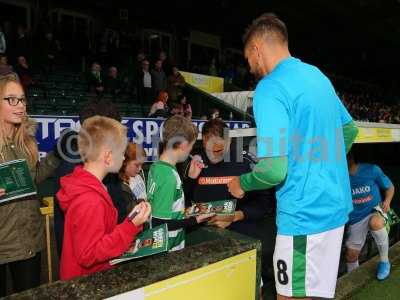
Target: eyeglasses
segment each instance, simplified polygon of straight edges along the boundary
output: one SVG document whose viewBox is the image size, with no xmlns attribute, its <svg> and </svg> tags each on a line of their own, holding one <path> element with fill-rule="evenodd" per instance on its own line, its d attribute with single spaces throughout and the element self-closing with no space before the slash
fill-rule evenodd
<svg viewBox="0 0 400 300">
<path fill-rule="evenodd" d="M 24 97 L 19 98 L 14 96 L 10 96 L 8 97 L 4 97 L 3 100 L 7 101 L 10 106 L 17 106 L 20 102 L 24 105 L 28 104 L 27 103 L 27 99 Z"/>
</svg>

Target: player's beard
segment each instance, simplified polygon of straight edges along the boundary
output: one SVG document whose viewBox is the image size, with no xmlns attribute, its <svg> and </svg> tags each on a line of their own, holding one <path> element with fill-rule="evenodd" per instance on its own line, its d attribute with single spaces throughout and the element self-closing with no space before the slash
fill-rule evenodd
<svg viewBox="0 0 400 300">
<path fill-rule="evenodd" d="M 256 81 L 258 81 L 264 77 L 264 75 L 262 73 L 261 68 L 259 63 L 258 62 L 252 67 L 251 67 L 250 71 L 253 75 Z"/>
<path fill-rule="evenodd" d="M 258 62 L 256 66 L 253 74 L 256 80 L 257 81 L 261 80 L 264 76 L 263 72 L 262 71 L 259 63 Z"/>
</svg>

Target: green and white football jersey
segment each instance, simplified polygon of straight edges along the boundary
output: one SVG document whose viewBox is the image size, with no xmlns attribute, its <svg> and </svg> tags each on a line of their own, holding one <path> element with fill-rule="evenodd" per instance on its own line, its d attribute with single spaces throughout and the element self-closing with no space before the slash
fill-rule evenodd
<svg viewBox="0 0 400 300">
<path fill-rule="evenodd" d="M 185 205 L 184 194 L 181 180 L 175 166 L 172 165 L 163 161 L 157 161 L 151 165 L 149 172 L 147 188 L 148 199 L 152 207 L 152 214 L 155 218 L 167 220 L 180 220 L 184 219 L 184 213 Z M 185 245 L 185 233 L 183 229 L 177 229 L 179 230 L 169 231 L 168 248 L 172 251 L 183 249 Z"/>
</svg>

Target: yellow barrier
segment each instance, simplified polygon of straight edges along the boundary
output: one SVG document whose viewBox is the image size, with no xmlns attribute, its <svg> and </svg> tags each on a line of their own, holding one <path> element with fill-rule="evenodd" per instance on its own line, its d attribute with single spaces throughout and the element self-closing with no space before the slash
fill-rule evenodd
<svg viewBox="0 0 400 300">
<path fill-rule="evenodd" d="M 400 142 L 400 127 L 393 125 L 389 126 L 384 124 L 375 124 L 359 123 L 359 133 L 356 139 L 356 143 L 371 143 L 394 142 Z"/>
<path fill-rule="evenodd" d="M 46 197 L 42 199 L 42 203 L 46 206 L 40 208 L 41 212 L 41 214 L 45 216 L 46 238 L 47 253 L 48 269 L 48 274 L 49 282 L 53 282 L 52 267 L 52 257 L 51 244 L 50 223 L 50 217 L 54 216 L 54 198 L 52 197 Z"/>
<path fill-rule="evenodd" d="M 209 76 L 200 74 L 185 72 L 180 71 L 181 75 L 184 77 L 186 82 L 208 93 L 220 93 L 224 91 L 224 79 L 219 77 Z"/>
<path fill-rule="evenodd" d="M 207 266 L 155 283 L 145 287 L 128 292 L 109 298 L 111 300 L 133 299 L 148 300 L 184 300 L 188 299 L 195 300 L 213 300 L 228 299 L 232 300 L 255 299 L 256 273 L 256 250 L 254 249 Z"/>
</svg>

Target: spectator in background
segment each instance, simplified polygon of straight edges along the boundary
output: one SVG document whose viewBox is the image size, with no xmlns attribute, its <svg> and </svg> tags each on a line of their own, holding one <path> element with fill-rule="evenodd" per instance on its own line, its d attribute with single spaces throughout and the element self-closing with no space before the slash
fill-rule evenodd
<svg viewBox="0 0 400 300">
<path fill-rule="evenodd" d="M 179 115 L 183 116 L 183 108 L 181 104 L 179 103 L 174 103 L 171 105 L 171 109 L 170 114 L 173 115 Z"/>
<path fill-rule="evenodd" d="M 101 95 L 104 91 L 104 87 L 101 72 L 101 68 L 100 64 L 95 62 L 92 65 L 90 74 L 88 76 L 88 80 L 89 92 L 94 92 L 99 95 Z"/>
<path fill-rule="evenodd" d="M 123 88 L 123 83 L 121 79 L 119 78 L 118 73 L 118 69 L 114 66 L 113 66 L 109 68 L 109 73 L 107 78 L 105 82 L 105 88 L 106 92 L 110 93 L 115 96 L 120 94 Z"/>
<path fill-rule="evenodd" d="M 142 49 L 137 55 L 137 65 L 138 69 L 140 67 L 142 62 L 146 59 L 146 55 Z"/>
<path fill-rule="evenodd" d="M 6 44 L 6 40 L 5 35 L 3 31 L 2 25 L 0 23 L 0 54 L 5 54 L 7 49 Z"/>
<path fill-rule="evenodd" d="M 45 38 L 44 43 L 42 48 L 42 52 L 44 56 L 44 62 L 45 68 L 47 73 L 54 71 L 54 66 L 57 55 L 60 49 L 60 47 L 58 43 L 54 38 L 52 32 L 47 32 Z"/>
<path fill-rule="evenodd" d="M 142 108 L 142 112 L 144 113 L 143 109 L 144 105 L 147 105 L 153 102 L 154 92 L 153 78 L 152 74 L 149 70 L 149 66 L 150 64 L 148 60 L 143 60 L 142 63 L 142 67 L 137 76 L 137 90 L 139 101 L 141 104 Z"/>
<path fill-rule="evenodd" d="M 169 60 L 165 51 L 161 51 L 159 55 L 159 60 L 161 60 L 163 69 L 167 76 L 169 76 L 172 72 L 172 66 L 170 60 Z"/>
<path fill-rule="evenodd" d="M 163 91 L 161 91 L 157 99 L 151 107 L 148 117 L 158 118 L 161 117 L 166 118 L 168 115 L 169 110 L 167 105 L 168 99 L 169 97 L 167 92 Z"/>
<path fill-rule="evenodd" d="M 142 69 L 143 65 L 143 61 L 147 60 L 146 59 L 146 56 L 143 51 L 139 51 L 139 52 L 136 57 L 136 60 L 133 60 L 132 64 L 131 64 L 129 73 L 131 73 L 134 78 L 135 83 L 137 80 L 136 76 L 139 74 Z"/>
<path fill-rule="evenodd" d="M 155 68 L 152 72 L 152 85 L 154 89 L 155 94 L 158 95 L 161 91 L 165 91 L 167 88 L 167 78 L 162 65 L 162 60 L 157 60 L 155 64 Z"/>
<path fill-rule="evenodd" d="M 35 83 L 32 76 L 31 70 L 24 56 L 20 56 L 17 58 L 17 62 L 16 71 L 20 79 L 20 82 L 24 88 L 25 92 L 26 92 L 29 87 Z"/>
<path fill-rule="evenodd" d="M 178 68 L 173 66 L 172 73 L 168 78 L 168 88 L 167 90 L 171 101 L 176 101 L 181 94 L 184 87 L 186 83 L 184 77 L 180 74 Z"/>
<path fill-rule="evenodd" d="M 26 57 L 28 57 L 29 53 L 29 43 L 28 38 L 26 35 L 26 29 L 25 27 L 20 25 L 17 30 L 17 37 L 15 47 L 15 57 L 17 57 L 17 58 L 21 56 Z"/>
<path fill-rule="evenodd" d="M 6 55 L 4 54 L 0 54 L 0 76 L 4 76 L 9 75 L 14 73 L 14 71 L 11 65 L 8 64 L 8 60 Z"/>
<path fill-rule="evenodd" d="M 180 95 L 178 99 L 180 104 L 182 108 L 182 115 L 187 118 L 190 119 L 192 118 L 192 110 L 191 106 L 187 101 L 187 99 L 185 95 Z"/>
<path fill-rule="evenodd" d="M 171 111 L 171 115 L 180 115 L 190 120 L 192 119 L 192 110 L 190 104 L 188 103 L 187 102 L 186 96 L 182 95 L 179 97 L 179 101 L 177 103 L 173 103 Z"/>
<path fill-rule="evenodd" d="M 200 118 L 200 120 L 207 121 L 208 119 L 207 115 L 202 115 Z"/>
<path fill-rule="evenodd" d="M 127 68 L 127 81 L 129 86 L 130 94 L 134 95 L 139 96 L 139 93 L 137 84 L 139 80 L 138 76 L 141 72 L 142 68 L 142 64 L 146 57 L 144 53 L 140 50 L 138 54 L 135 59 L 129 59 L 129 62 Z"/>
<path fill-rule="evenodd" d="M 220 111 L 216 108 L 212 108 L 214 109 L 211 109 L 209 113 L 208 120 L 219 119 L 220 117 Z"/>
<path fill-rule="evenodd" d="M 390 105 L 384 102 L 387 100 L 378 94 L 371 95 L 371 94 L 362 93 L 354 94 L 355 93 L 342 92 L 340 95 L 343 103 L 356 120 L 370 122 L 391 123 L 395 123 L 399 124 L 400 118 L 400 109 L 399 105 Z"/>
<path fill-rule="evenodd" d="M 209 75 L 214 76 L 218 76 L 218 71 L 216 65 L 216 61 L 215 56 L 211 61 L 209 68 Z"/>
</svg>

